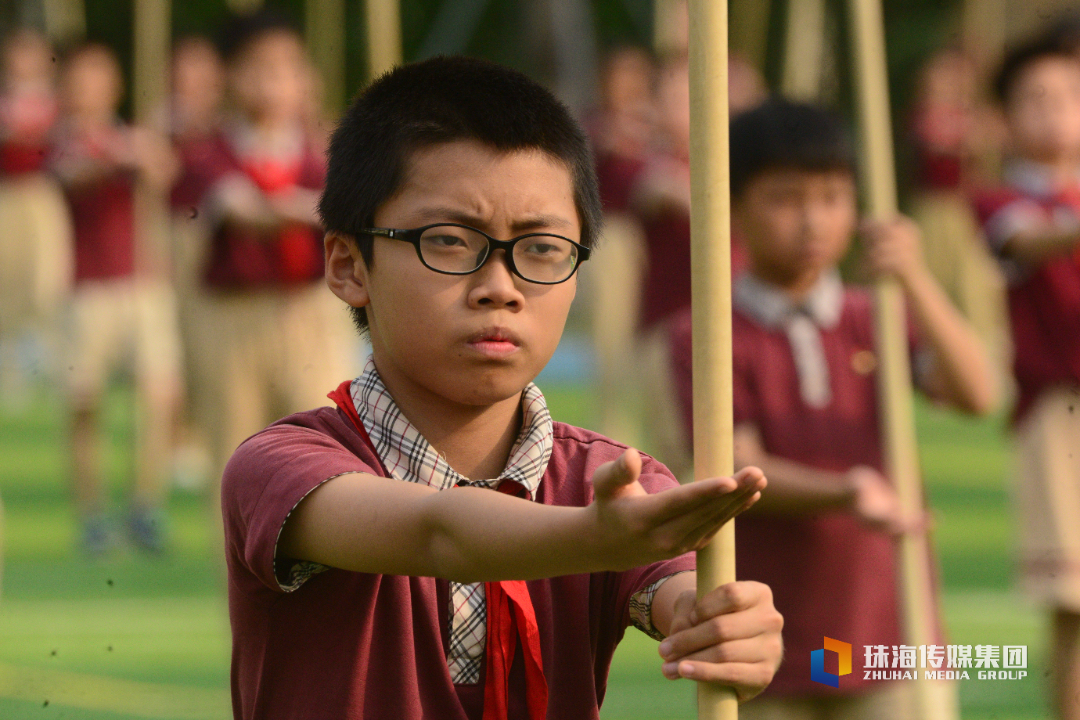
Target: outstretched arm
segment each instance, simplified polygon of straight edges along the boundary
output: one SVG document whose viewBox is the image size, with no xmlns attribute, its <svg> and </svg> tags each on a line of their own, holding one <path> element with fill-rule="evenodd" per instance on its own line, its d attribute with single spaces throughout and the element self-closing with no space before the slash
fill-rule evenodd
<svg viewBox="0 0 1080 720">
<path fill-rule="evenodd" d="M 1027 264 L 1038 264 L 1059 256 L 1070 254 L 1080 247 L 1080 228 L 1063 228 L 1049 222 L 1042 226 L 1017 232 L 1007 239 L 1001 247 L 1001 254 L 1006 257 Z"/>
<path fill-rule="evenodd" d="M 880 472 L 868 466 L 855 466 L 843 472 L 823 470 L 771 454 L 766 451 L 756 427 L 748 423 L 742 423 L 736 426 L 734 433 L 734 451 L 736 467 L 751 465 L 760 467 L 769 479 L 769 492 L 759 511 L 781 514 L 799 514 L 830 509 L 847 510 L 869 526 L 893 533 L 899 533 L 918 526 L 924 519 L 904 517 L 896 490 Z"/>
<path fill-rule="evenodd" d="M 622 570 L 673 557 L 703 546 L 723 524 L 756 501 L 765 483 L 761 470 L 747 467 L 733 478 L 715 478 L 648 495 L 637 481 L 642 466 L 639 454 L 629 449 L 618 460 L 601 465 L 592 477 L 596 500 L 585 508 L 545 506 L 481 488 L 462 487 L 441 491 L 410 483 L 364 474 L 349 474 L 327 481 L 301 502 L 283 527 L 278 553 L 283 556 L 359 572 L 440 577 L 462 582 L 540 578 L 608 570 Z"/>
</svg>

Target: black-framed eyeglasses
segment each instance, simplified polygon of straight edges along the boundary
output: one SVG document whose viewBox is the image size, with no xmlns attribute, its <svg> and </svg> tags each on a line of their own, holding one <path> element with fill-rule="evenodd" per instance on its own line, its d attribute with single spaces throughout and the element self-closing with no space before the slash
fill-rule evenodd
<svg viewBox="0 0 1080 720">
<path fill-rule="evenodd" d="M 508 266 L 512 273 L 528 282 L 551 285 L 567 281 L 590 255 L 590 248 L 562 236 L 545 233 L 530 233 L 505 241 L 496 239 L 477 229 L 457 223 L 439 223 L 412 229 L 366 228 L 361 233 L 405 241 L 413 244 L 420 260 L 428 268 L 439 273 L 453 275 L 468 275 L 480 269 L 494 250 L 504 249 Z"/>
</svg>

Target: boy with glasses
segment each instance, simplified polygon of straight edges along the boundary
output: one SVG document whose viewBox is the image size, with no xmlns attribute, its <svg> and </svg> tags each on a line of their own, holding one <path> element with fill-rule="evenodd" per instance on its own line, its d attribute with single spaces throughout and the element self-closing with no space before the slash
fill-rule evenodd
<svg viewBox="0 0 1080 720">
<path fill-rule="evenodd" d="M 226 468 L 223 489 L 234 647 L 233 698 L 237 718 L 319 717 L 422 718 L 597 718 L 614 648 L 629 623 L 662 638 L 663 675 L 724 682 L 749 699 L 767 684 L 780 660 L 780 619 L 763 584 L 733 583 L 695 601 L 692 551 L 707 542 L 722 524 L 756 500 L 765 480 L 757 469 L 680 488 L 662 464 L 592 432 L 552 422 L 541 391 L 532 382 L 556 349 L 575 289 L 574 274 L 595 240 L 600 209 L 587 141 L 568 113 L 548 92 L 516 72 L 473 59 L 437 58 L 393 70 L 359 95 L 334 135 L 321 211 L 325 223 L 326 281 L 370 338 L 373 353 L 362 375 L 330 394 L 337 406 L 287 417 L 241 445 Z"/>
</svg>

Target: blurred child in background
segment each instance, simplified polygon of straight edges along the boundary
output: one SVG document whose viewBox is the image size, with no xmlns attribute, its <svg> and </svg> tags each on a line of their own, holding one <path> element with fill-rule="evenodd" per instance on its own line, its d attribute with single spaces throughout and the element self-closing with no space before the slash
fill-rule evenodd
<svg viewBox="0 0 1080 720">
<path fill-rule="evenodd" d="M 657 124 L 654 146 L 633 190 L 634 208 L 643 226 L 646 249 L 646 269 L 640 289 L 638 376 L 645 395 L 644 416 L 647 420 L 643 445 L 663 460 L 678 477 L 685 477 L 690 468 L 679 464 L 684 455 L 677 408 L 671 400 L 666 324 L 668 319 L 689 307 L 691 294 L 690 223 L 690 124 L 689 65 L 685 55 L 668 58 L 661 68 L 656 92 Z M 738 80 L 728 88 L 738 93 L 728 98 L 734 114 L 760 103 L 763 84 L 753 67 L 734 57 L 728 68 Z M 745 252 L 736 235 L 732 237 L 732 273 L 738 272 L 745 264 Z"/>
<path fill-rule="evenodd" d="M 223 49 L 232 112 L 199 157 L 188 156 L 183 182 L 202 189 L 198 210 L 211 236 L 201 275 L 201 293 L 189 351 L 195 364 L 202 409 L 197 411 L 204 432 L 210 441 L 216 481 L 227 458 L 240 442 L 279 416 L 326 403 L 326 389 L 350 374 L 351 332 L 346 314 L 338 307 L 324 285 L 322 239 L 315 209 L 325 170 L 319 142 L 309 136 L 305 122 L 310 107 L 311 67 L 298 34 L 287 21 L 267 11 L 233 20 L 223 33 Z"/>
<path fill-rule="evenodd" d="M 134 196 L 137 181 L 165 191 L 173 178 L 176 162 L 166 143 L 146 129 L 124 126 L 116 116 L 123 90 L 123 78 L 115 54 L 104 45 L 88 44 L 75 48 L 64 61 L 60 84 L 61 114 L 50 164 L 64 186 L 74 228 L 75 281 L 69 337 L 68 382 L 70 395 L 72 470 L 76 506 L 81 520 L 83 550 L 99 556 L 113 545 L 99 454 L 100 414 L 110 379 L 122 367 L 133 371 L 136 402 L 136 459 L 128 529 L 131 540 L 145 550 L 160 551 L 163 546 L 161 523 L 173 415 L 179 388 L 179 350 L 172 293 L 164 279 L 151 276 L 148 243 L 136 235 Z"/>
<path fill-rule="evenodd" d="M 754 720 L 915 719 L 908 683 L 862 680 L 862 657 L 853 657 L 856 670 L 838 694 L 811 680 L 810 657 L 825 636 L 842 639 L 856 647 L 901 645 L 896 535 L 916 529 L 920 519 L 903 516 L 894 486 L 884 473 L 876 381 L 872 308 L 868 292 L 842 285 L 837 268 L 858 226 L 854 154 L 839 121 L 814 106 L 772 100 L 734 120 L 731 127 L 732 218 L 748 253 L 748 269 L 736 278 L 733 290 L 733 371 L 735 466 L 760 465 L 770 477 L 769 495 L 737 523 L 737 560 L 740 576 L 768 583 L 785 618 L 785 663 L 760 701 L 742 707 L 739 716 Z M 931 277 L 921 256 L 917 227 L 906 217 L 863 225 L 867 262 L 873 274 L 894 276 L 904 290 L 914 321 L 915 381 L 925 393 L 969 412 L 985 413 L 994 405 L 994 381 L 989 361 L 976 336 Z M 682 411 L 685 453 L 692 437 L 691 320 L 688 308 L 673 318 L 669 326 L 673 380 Z"/>
<path fill-rule="evenodd" d="M 199 393 L 203 391 L 198 372 L 199 364 L 190 349 L 199 345 L 196 338 L 201 317 L 202 277 L 210 243 L 210 228 L 198 208 L 205 187 L 200 184 L 197 174 L 184 172 L 172 189 L 170 200 L 172 212 L 171 232 L 172 276 L 178 302 L 179 325 L 184 347 L 184 395 L 177 432 L 172 478 L 179 487 L 195 489 L 205 486 L 212 471 L 206 436 L 199 430 L 195 415 Z M 216 46 L 207 37 L 187 36 L 174 43 L 171 59 L 171 92 L 164 123 L 183 168 L 214 162 L 216 141 L 221 126 L 225 86 L 224 68 Z"/>
<path fill-rule="evenodd" d="M 71 284 L 70 228 L 63 196 L 53 177 L 46 172 L 49 134 L 57 117 L 54 56 L 48 42 L 33 30 L 19 30 L 5 39 L 0 50 L 2 77 L 0 91 L 0 393 L 7 404 L 26 395 L 25 358 L 28 336 L 35 333 L 49 355 L 55 355 L 55 320 Z"/>
<path fill-rule="evenodd" d="M 970 203 L 969 192 L 980 180 L 980 173 L 988 158 L 998 155 L 1002 141 L 1000 123 L 979 97 L 979 80 L 974 62 L 958 48 L 948 48 L 932 55 L 920 72 L 911 120 L 911 133 L 915 155 L 915 190 L 911 207 L 912 216 L 922 231 L 924 254 L 928 267 L 952 301 L 973 326 L 991 353 L 1000 377 L 1007 377 L 1008 347 L 1003 278 L 982 240 L 977 219 Z"/>
<path fill-rule="evenodd" d="M 653 100 L 655 65 L 647 51 L 633 46 L 613 50 L 605 59 L 601 75 L 601 105 L 588 127 L 593 146 L 604 217 L 603 239 L 596 252 L 606 272 L 582 272 L 583 289 L 589 295 L 593 337 L 599 373 L 599 428 L 610 436 L 638 440 L 636 421 L 638 412 L 626 390 L 633 373 L 633 349 L 638 319 L 638 304 L 645 259 L 643 229 L 631 206 L 631 192 L 644 168 L 654 129 L 655 107 Z"/>
<path fill-rule="evenodd" d="M 1013 366 L 1018 398 L 1013 415 L 1017 446 L 1016 491 L 1019 512 L 1021 576 L 1027 590 L 1050 610 L 1052 617 L 1052 648 L 1049 665 L 1052 670 L 1053 701 L 1060 718 L 1080 719 L 1080 451 L 1080 226 L 1080 59 L 1059 37 L 1041 37 L 1011 51 L 1002 65 L 995 88 L 1002 103 L 1008 128 L 1010 156 L 1004 168 L 1004 185 L 979 195 L 977 205 L 987 241 L 1000 259 L 1008 281 L 1008 301 L 1014 352 Z"/>
</svg>

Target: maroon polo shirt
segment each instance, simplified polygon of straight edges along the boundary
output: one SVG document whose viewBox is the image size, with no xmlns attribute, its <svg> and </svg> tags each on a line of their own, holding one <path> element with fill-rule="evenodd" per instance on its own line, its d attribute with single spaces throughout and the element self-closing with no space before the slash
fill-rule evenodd
<svg viewBox="0 0 1080 720">
<path fill-rule="evenodd" d="M 1033 267 L 1011 268 L 1007 293 L 1014 356 L 1013 367 L 1018 393 L 1013 420 L 1020 421 L 1044 390 L 1061 385 L 1080 386 L 1080 250 L 1070 255 L 1060 255 Z M 1020 206 L 1043 213 L 1046 221 L 1053 221 L 1062 212 L 1080 220 L 1080 187 L 1043 196 L 1023 192 L 1017 188 L 1005 187 L 979 193 L 974 200 L 978 216 L 994 249 L 999 251 L 1004 238 L 995 238 L 994 225 L 1003 215 Z"/>
<path fill-rule="evenodd" d="M 784 615 L 785 660 L 766 692 L 772 696 L 836 695 L 838 691 L 810 680 L 810 652 L 822 648 L 825 636 L 853 644 L 853 674 L 841 678 L 840 693 L 859 692 L 881 684 L 862 680 L 863 646 L 901 644 L 895 542 L 889 535 L 868 528 L 847 511 L 825 511 L 795 515 L 772 514 L 754 507 L 736 520 L 736 559 L 739 579 L 760 581 L 771 586 L 775 607 Z M 820 409 L 803 403 L 790 344 L 783 330 L 764 328 L 736 308 L 732 314 L 734 423 L 749 423 L 757 428 L 767 453 L 823 470 L 842 472 L 861 464 L 884 472 L 872 350 L 874 346 L 871 302 L 867 293 L 846 288 L 840 320 L 835 328 L 820 330 L 830 377 L 832 401 Z M 691 426 L 692 412 L 690 311 L 686 311 L 673 318 L 670 328 L 674 380 L 687 429 Z"/>
<path fill-rule="evenodd" d="M 275 575 L 275 548 L 282 525 L 296 504 L 323 481 L 348 472 L 381 475 L 379 460 L 338 408 L 323 408 L 286 417 L 241 444 L 225 470 L 222 493 L 233 644 L 232 683 L 234 716 L 248 720 L 303 718 L 418 720 L 435 717 L 450 720 L 480 720 L 483 712 L 483 685 L 453 686 L 447 667 L 448 582 L 431 578 L 364 574 L 334 569 L 316 575 L 292 593 L 283 592 Z M 695 568 L 691 554 L 634 570 L 564 576 L 527 583 L 539 626 L 544 671 L 549 689 L 548 719 L 557 720 L 598 718 L 612 655 L 629 622 L 629 598 L 664 576 Z M 618 457 L 626 448 L 590 431 L 555 422 L 553 452 L 535 500 L 547 505 L 584 506 L 592 501 L 590 478 L 598 465 Z M 524 674 L 518 651 L 510 679 L 510 720 L 525 719 Z M 676 485 L 676 481 L 660 463 L 643 455 L 642 484 L 649 493 Z"/>
<path fill-rule="evenodd" d="M 118 171 L 91 183 L 64 188 L 72 220 L 74 240 L 75 282 L 128 277 L 133 274 L 135 265 L 134 198 L 134 180 L 127 172 Z"/>
<path fill-rule="evenodd" d="M 238 290 L 276 288 L 307 284 L 323 276 L 323 255 L 322 232 L 316 225 L 285 223 L 272 235 L 226 223 L 214 230 L 204 277 L 208 285 L 223 290 Z M 219 181 L 231 174 L 246 174 L 266 195 L 289 193 L 291 189 L 321 190 L 325 179 L 325 160 L 309 143 L 305 145 L 300 156 L 283 164 L 274 174 L 257 176 L 250 161 L 261 162 L 261 158 L 240 158 L 224 132 L 209 138 L 182 145 L 180 149 L 184 168 L 172 194 L 173 205 L 195 205 Z"/>
</svg>

